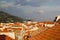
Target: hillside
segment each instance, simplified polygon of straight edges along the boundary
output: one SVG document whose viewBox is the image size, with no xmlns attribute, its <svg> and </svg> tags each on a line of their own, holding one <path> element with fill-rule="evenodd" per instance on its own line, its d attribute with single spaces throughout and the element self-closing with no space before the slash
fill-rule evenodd
<svg viewBox="0 0 60 40">
<path fill-rule="evenodd" d="M 11 15 L 5 12 L 1 11 L 0 12 L 0 23 L 3 22 L 3 23 L 12 22 L 23 22 L 23 19 L 19 17 Z"/>
</svg>

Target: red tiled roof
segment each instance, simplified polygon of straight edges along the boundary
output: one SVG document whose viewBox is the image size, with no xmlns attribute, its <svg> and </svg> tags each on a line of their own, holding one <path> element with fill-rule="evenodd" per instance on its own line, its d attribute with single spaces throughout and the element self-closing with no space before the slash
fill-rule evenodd
<svg viewBox="0 0 60 40">
<path fill-rule="evenodd" d="M 60 26 L 53 26 L 55 27 L 50 28 L 45 31 L 34 36 L 28 39 L 31 40 L 60 40 Z"/>
<path fill-rule="evenodd" d="M 50 24 L 54 24 L 54 22 L 48 21 L 44 21 L 42 22 L 38 22 L 41 23 Z"/>
</svg>

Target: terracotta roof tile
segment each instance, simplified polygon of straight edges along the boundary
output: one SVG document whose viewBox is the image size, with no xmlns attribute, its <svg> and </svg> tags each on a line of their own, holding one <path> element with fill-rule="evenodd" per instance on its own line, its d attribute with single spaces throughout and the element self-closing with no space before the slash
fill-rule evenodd
<svg viewBox="0 0 60 40">
<path fill-rule="evenodd" d="M 56 26 L 51 28 L 50 28 L 47 30 L 34 36 L 28 39 L 31 40 L 60 40 L 60 26 Z"/>
</svg>

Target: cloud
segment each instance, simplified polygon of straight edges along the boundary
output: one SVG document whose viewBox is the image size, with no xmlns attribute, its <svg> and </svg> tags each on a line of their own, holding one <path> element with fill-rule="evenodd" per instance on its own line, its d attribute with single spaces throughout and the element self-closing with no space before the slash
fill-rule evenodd
<svg viewBox="0 0 60 40">
<path fill-rule="evenodd" d="M 3 1 L 0 1 L 0 5 L 4 7 L 5 6 L 5 7 L 9 7 L 9 6 L 11 7 L 11 6 L 14 6 L 14 7 L 19 5 L 19 6 L 32 6 L 32 7 L 39 7 L 43 5 L 45 5 L 51 2 L 53 2 L 54 0 L 3 0 Z M 56 1 L 56 0 L 55 1 Z"/>
<path fill-rule="evenodd" d="M 45 12 L 57 11 L 60 11 L 60 5 L 58 6 L 41 6 L 40 8 L 41 10 L 45 10 Z"/>
<path fill-rule="evenodd" d="M 8 10 L 8 9 L 11 9 L 11 10 L 13 9 L 14 10 L 18 11 L 18 10 L 22 10 L 22 12 L 24 12 L 24 14 L 34 14 L 34 13 L 37 13 L 37 14 L 39 13 L 39 14 L 45 13 L 45 14 L 53 11 L 59 11 L 60 10 L 60 6 L 45 6 L 45 5 L 43 6 L 42 5 L 38 7 L 34 7 L 34 6 L 28 6 L 28 5 L 25 6 L 25 5 L 21 5 L 21 3 L 19 3 L 17 4 L 17 2 L 7 2 L 7 1 L 2 1 L 0 2 L 0 8 L 6 8 Z M 32 1 L 32 0 L 28 0 L 29 2 L 36 2 L 34 0 Z M 41 0 L 39 2 L 41 1 L 41 2 L 44 1 L 44 0 Z M 23 0 L 19 0 L 21 2 L 22 1 L 23 2 Z M 25 1 L 28 1 L 26 0 L 24 1 L 25 4 Z M 45 0 L 46 2 L 47 0 Z M 11 9 L 11 8 L 13 8 Z M 37 0 L 38 1 L 38 0 Z M 50 0 L 49 0 L 50 1 Z M 21 12 L 21 11 L 20 12 Z"/>
<path fill-rule="evenodd" d="M 57 5 L 57 2 L 55 5 L 51 5 L 56 2 L 53 2 L 57 0 L 2 0 L 4 1 L 0 1 L 0 11 L 2 8 L 2 10 L 14 15 L 25 18 L 32 17 L 30 18 L 40 20 L 40 18 L 43 18 L 42 20 L 46 19 L 45 18 L 51 20 L 49 19 L 50 17 L 49 16 L 51 16 L 52 19 L 53 17 L 53 16 L 60 13 L 60 5 Z M 47 15 L 48 15 L 48 16 L 47 16 Z"/>
<path fill-rule="evenodd" d="M 40 10 L 37 12 L 44 13 L 46 12 L 44 10 Z"/>
<path fill-rule="evenodd" d="M 27 6 L 25 5 L 30 6 L 39 7 L 41 5 L 45 4 L 46 2 L 50 2 L 50 0 L 17 0 L 16 3 L 17 4 L 21 4 L 23 6 Z"/>
<path fill-rule="evenodd" d="M 25 0 L 28 2 L 33 1 L 31 0 Z"/>
<path fill-rule="evenodd" d="M 4 1 L 0 1 L 0 7 L 3 8 L 13 7 L 14 6 L 14 2 L 10 2 Z"/>
</svg>

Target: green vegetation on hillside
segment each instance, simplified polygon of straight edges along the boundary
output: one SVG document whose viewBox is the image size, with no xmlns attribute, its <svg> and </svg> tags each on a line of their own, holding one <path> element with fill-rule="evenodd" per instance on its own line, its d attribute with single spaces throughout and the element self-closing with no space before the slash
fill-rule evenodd
<svg viewBox="0 0 60 40">
<path fill-rule="evenodd" d="M 11 22 L 23 22 L 23 19 L 19 17 L 11 15 L 5 12 L 1 11 L 0 12 L 0 23 L 4 23 Z"/>
</svg>

